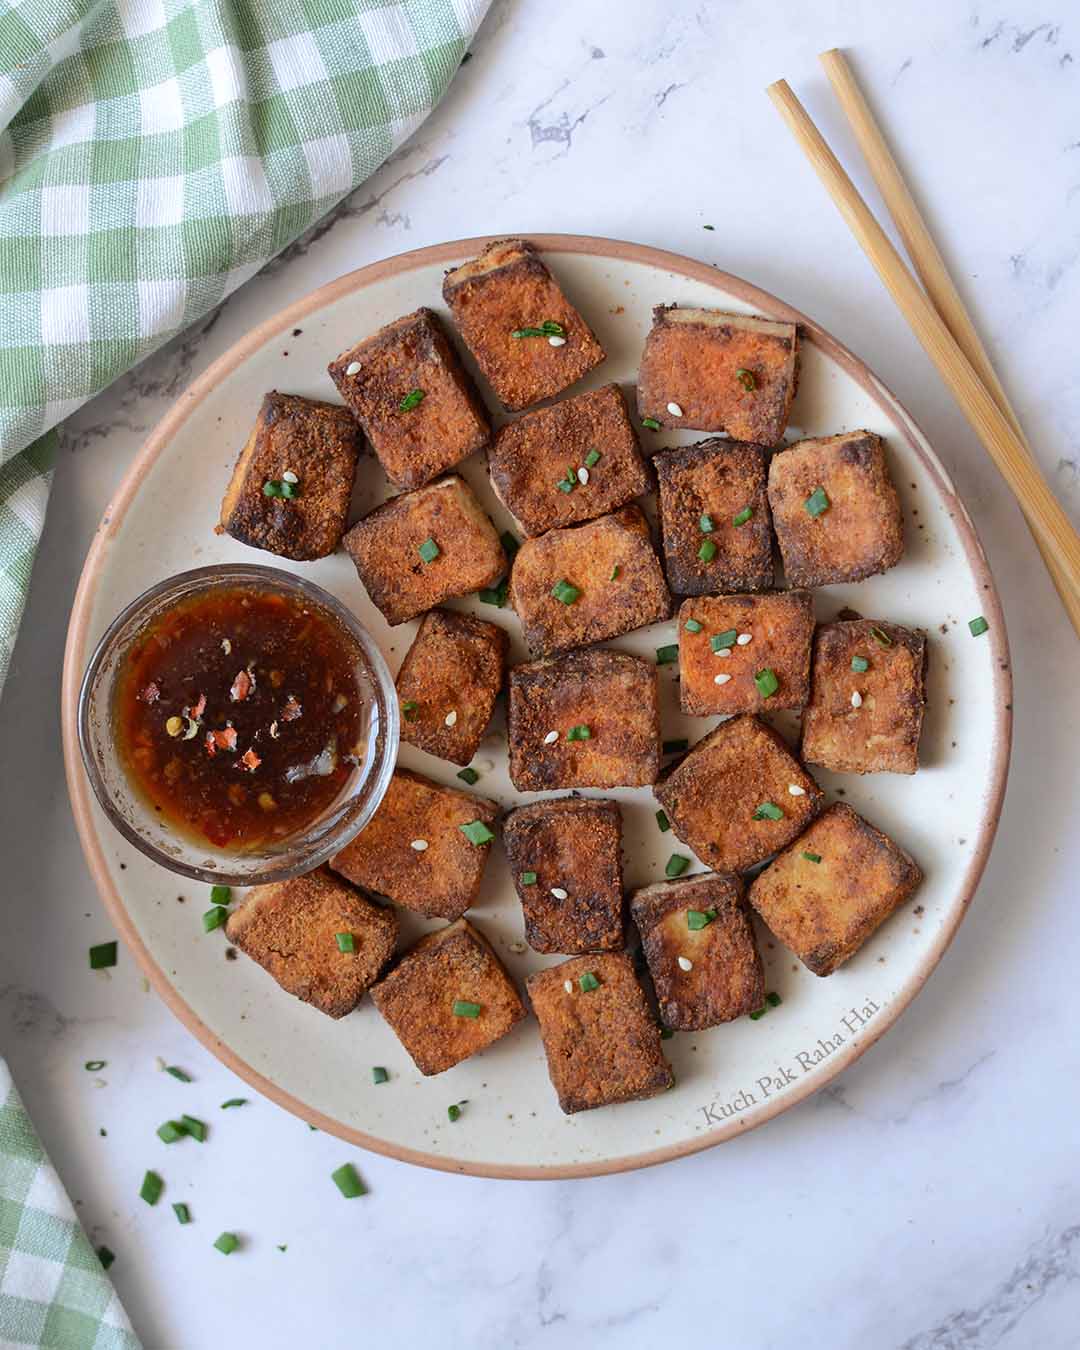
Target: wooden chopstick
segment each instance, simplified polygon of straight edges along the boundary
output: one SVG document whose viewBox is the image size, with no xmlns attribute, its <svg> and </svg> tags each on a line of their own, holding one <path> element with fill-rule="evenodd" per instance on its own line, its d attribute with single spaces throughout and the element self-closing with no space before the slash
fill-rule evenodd
<svg viewBox="0 0 1080 1350">
<path fill-rule="evenodd" d="M 1034 455 L 994 367 L 936 245 L 847 60 L 839 49 L 831 49 L 818 56 L 914 267 L 931 302 L 1034 462 Z M 1080 595 L 1069 590 L 1067 575 L 1050 547 L 1033 531 L 1034 539 L 1077 632 L 1080 633 Z"/>
<path fill-rule="evenodd" d="M 1080 635 L 1080 550 L 1080 538 L 1044 480 L 1027 447 L 904 262 L 788 84 L 781 79 L 768 87 L 767 91 L 875 269 L 1009 485 L 1044 553 L 1058 559 L 1053 578 Z"/>
</svg>

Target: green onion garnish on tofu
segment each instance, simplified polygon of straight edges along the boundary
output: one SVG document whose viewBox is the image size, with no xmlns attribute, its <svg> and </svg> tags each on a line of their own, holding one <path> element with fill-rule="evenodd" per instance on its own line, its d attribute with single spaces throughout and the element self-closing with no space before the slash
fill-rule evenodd
<svg viewBox="0 0 1080 1350">
<path fill-rule="evenodd" d="M 231 1098 L 222 1103 L 220 1109 L 227 1109 L 239 1107 L 248 1104 L 248 1099 L 236 1098 Z"/>
<path fill-rule="evenodd" d="M 823 487 L 818 487 L 804 502 L 805 510 L 813 517 L 818 517 L 828 509 L 831 503 Z"/>
<path fill-rule="evenodd" d="M 331 1173 L 331 1177 L 341 1193 L 345 1198 L 355 1198 L 366 1194 L 366 1188 L 357 1173 L 352 1163 L 345 1163 Z"/>
<path fill-rule="evenodd" d="M 780 995 L 775 992 L 769 992 L 766 996 L 766 1002 L 769 1007 L 776 1007 L 781 1005 L 782 1001 Z"/>
<path fill-rule="evenodd" d="M 339 932 L 335 934 L 336 943 L 339 952 L 344 954 L 355 953 L 355 946 L 354 935 L 350 932 Z"/>
<path fill-rule="evenodd" d="M 802 857 L 808 861 L 815 864 L 820 864 L 822 860 L 822 855 L 809 851 L 802 851 Z"/>
<path fill-rule="evenodd" d="M 692 931 L 698 931 L 703 929 L 717 918 L 717 909 L 711 908 L 703 911 L 688 908 L 687 915 L 687 928 Z"/>
<path fill-rule="evenodd" d="M 556 321 L 546 320 L 538 325 L 528 325 L 511 331 L 511 337 L 516 339 L 559 336 L 563 336 L 565 332 L 564 327 Z"/>
<path fill-rule="evenodd" d="M 204 1122 L 186 1114 L 183 1114 L 180 1121 L 186 1132 L 198 1142 L 205 1142 L 207 1135 L 207 1127 Z"/>
<path fill-rule="evenodd" d="M 597 977 L 593 972 L 589 971 L 580 976 L 578 982 L 581 992 L 590 992 L 598 988 L 600 983 Z"/>
<path fill-rule="evenodd" d="M 190 1210 L 187 1204 L 182 1202 L 178 1202 L 171 1205 L 178 1221 L 181 1225 L 186 1225 L 191 1222 Z"/>
<path fill-rule="evenodd" d="M 969 630 L 972 636 L 979 636 L 988 631 L 989 625 L 984 616 L 979 616 L 970 620 L 968 624 Z"/>
<path fill-rule="evenodd" d="M 586 468 L 590 468 L 594 467 L 601 457 L 600 453 L 594 448 L 589 450 L 584 460 L 584 464 Z"/>
<path fill-rule="evenodd" d="M 149 1205 L 156 1205 L 163 1191 L 164 1183 L 160 1175 L 149 1169 L 145 1174 L 139 1193 L 140 1197 Z"/>
<path fill-rule="evenodd" d="M 373 1066 L 372 1071 L 372 1080 L 375 1085 L 383 1084 L 389 1080 L 389 1075 L 387 1069 L 382 1066 Z"/>
<path fill-rule="evenodd" d="M 166 1144 L 171 1144 L 179 1141 L 186 1135 L 187 1131 L 181 1122 L 175 1121 L 165 1121 L 156 1131 L 159 1138 Z"/>
<path fill-rule="evenodd" d="M 414 388 L 399 401 L 399 410 L 404 411 L 410 411 L 414 409 L 421 403 L 425 396 L 425 391 L 418 388 Z"/>
<path fill-rule="evenodd" d="M 760 695 L 764 698 L 770 697 L 776 693 L 779 687 L 778 680 L 772 668 L 764 668 L 754 674 L 754 681 Z"/>
<path fill-rule="evenodd" d="M 466 767 L 458 771 L 456 776 L 467 784 L 472 785 L 478 781 L 479 775 L 476 770 L 470 767 Z"/>
<path fill-rule="evenodd" d="M 452 1123 L 457 1122 L 460 1118 L 462 1114 L 461 1108 L 464 1103 L 453 1103 L 448 1106 L 447 1111 L 448 1120 Z"/>
<path fill-rule="evenodd" d="M 458 826 L 470 843 L 478 846 L 490 843 L 495 837 L 492 831 L 480 820 L 475 820 Z"/>
<path fill-rule="evenodd" d="M 610 576 L 609 581 L 613 581 L 617 579 L 620 572 L 620 568 L 618 564 L 614 565 Z"/>
<path fill-rule="evenodd" d="M 748 522 L 752 517 L 754 513 L 752 507 L 746 506 L 739 511 L 732 519 L 733 525 L 738 527 Z"/>
<path fill-rule="evenodd" d="M 213 1244 L 214 1248 L 227 1255 L 235 1251 L 239 1245 L 239 1241 L 235 1234 L 226 1231 L 221 1233 Z"/>
<path fill-rule="evenodd" d="M 481 1005 L 477 1003 L 464 1000 L 455 1000 L 452 1006 L 452 1014 L 457 1017 L 462 1017 L 474 1020 L 478 1018 L 481 1012 Z"/>
<path fill-rule="evenodd" d="M 711 517 L 707 514 L 702 514 L 699 519 L 699 531 L 704 534 L 711 534 L 714 530 L 714 523 Z"/>
<path fill-rule="evenodd" d="M 231 887 L 223 885 L 213 885 L 211 889 L 210 899 L 212 904 L 217 905 L 230 905 L 232 897 Z"/>
<path fill-rule="evenodd" d="M 565 605 L 573 604 L 580 596 L 580 590 L 564 579 L 560 579 L 551 590 L 551 595 Z"/>
<path fill-rule="evenodd" d="M 440 551 L 439 547 L 433 538 L 429 537 L 418 546 L 418 553 L 424 563 L 431 563 L 440 555 Z"/>
<path fill-rule="evenodd" d="M 494 588 L 483 588 L 478 593 L 478 597 L 481 603 L 490 604 L 500 608 L 505 606 L 508 595 L 508 581 L 504 579 Z"/>
<path fill-rule="evenodd" d="M 655 814 L 658 827 L 661 832 L 668 832 L 671 828 L 670 820 L 663 809 L 658 809 Z"/>
<path fill-rule="evenodd" d="M 591 739 L 591 730 L 587 725 L 581 724 L 570 727 L 566 734 L 566 741 L 581 741 Z"/>
<path fill-rule="evenodd" d="M 690 864 L 690 859 L 683 855 L 673 853 L 669 858 L 665 867 L 665 875 L 669 878 L 675 878 L 683 874 Z"/>
<path fill-rule="evenodd" d="M 657 431 L 661 429 L 659 421 L 651 417 L 642 418 L 642 425 L 646 428 L 653 431 Z"/>
<path fill-rule="evenodd" d="M 766 819 L 775 821 L 783 818 L 784 814 L 782 810 L 774 803 L 770 801 L 765 801 L 758 806 L 753 813 L 752 819 L 757 820 L 761 820 Z"/>
<path fill-rule="evenodd" d="M 92 1072 L 99 1072 L 106 1067 L 106 1061 L 102 1060 L 91 1060 L 84 1063 L 84 1070 Z"/>
<path fill-rule="evenodd" d="M 752 391 L 757 387 L 757 380 L 755 374 L 751 370 L 744 368 L 738 368 L 735 373 L 738 380 L 745 390 Z"/>
<path fill-rule="evenodd" d="M 415 700 L 404 700 L 401 705 L 401 711 L 403 716 L 406 721 L 415 721 L 419 708 L 419 703 Z"/>
<path fill-rule="evenodd" d="M 714 540 L 710 538 L 706 538 L 702 542 L 697 552 L 698 559 L 704 563 L 710 562 L 715 558 L 717 551 L 717 546 Z"/>
<path fill-rule="evenodd" d="M 222 906 L 214 906 L 203 914 L 202 919 L 204 931 L 208 933 L 223 925 L 228 917 L 228 911 Z"/>
<path fill-rule="evenodd" d="M 192 1081 L 190 1076 L 183 1069 L 176 1066 L 171 1065 L 166 1067 L 165 1072 L 179 1081 L 184 1083 L 188 1083 Z"/>
<path fill-rule="evenodd" d="M 535 885 L 537 881 L 537 873 L 534 871 L 523 871 L 519 877 L 520 883 L 525 886 Z"/>
<path fill-rule="evenodd" d="M 695 634 L 701 632 L 703 625 L 697 620 L 693 618 L 690 618 L 685 622 L 684 627 L 687 631 Z"/>
<path fill-rule="evenodd" d="M 117 964 L 117 941 L 113 941 L 90 947 L 89 952 L 89 967 L 94 970 L 112 967 Z"/>
<path fill-rule="evenodd" d="M 730 629 L 715 635 L 710 638 L 710 645 L 713 652 L 717 652 L 721 650 L 735 646 L 738 634 L 736 629 Z"/>
<path fill-rule="evenodd" d="M 881 646 L 886 647 L 893 645 L 893 640 L 884 630 L 874 625 L 870 630 L 871 635 Z"/>
<path fill-rule="evenodd" d="M 859 673 L 865 673 L 869 668 L 869 661 L 865 658 L 857 655 L 852 657 L 851 662 L 851 670 Z"/>
<path fill-rule="evenodd" d="M 656 664 L 661 665 L 672 664 L 678 661 L 679 650 L 677 644 L 670 644 L 655 649 L 656 651 Z"/>
</svg>

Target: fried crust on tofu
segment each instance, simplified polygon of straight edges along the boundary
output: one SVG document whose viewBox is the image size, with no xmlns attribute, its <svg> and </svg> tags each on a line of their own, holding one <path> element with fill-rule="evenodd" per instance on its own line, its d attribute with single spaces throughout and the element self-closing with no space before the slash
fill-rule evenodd
<svg viewBox="0 0 1080 1350">
<path fill-rule="evenodd" d="M 456 764 L 468 765 L 484 735 L 505 676 L 508 636 L 499 625 L 444 609 L 434 609 L 425 615 L 397 674 L 396 687 L 402 710 L 400 740 Z"/>
<path fill-rule="evenodd" d="M 624 937 L 620 810 L 614 801 L 579 798 L 538 801 L 513 810 L 504 821 L 503 838 L 517 892 L 523 907 L 526 938 L 533 950 L 544 953 L 576 953 L 621 949 Z M 527 884 L 521 878 L 532 872 L 536 880 Z"/>
<path fill-rule="evenodd" d="M 814 643 L 811 698 L 803 714 L 801 756 L 806 761 L 838 772 L 887 772 L 914 774 L 918 768 L 918 750 L 925 704 L 926 639 L 920 634 L 897 625 L 866 620 L 825 623 L 818 628 Z M 867 669 L 858 672 L 852 668 L 853 660 L 867 663 Z"/>
<path fill-rule="evenodd" d="M 386 977 L 371 989 L 372 1000 L 410 1055 L 419 1071 L 426 1076 L 441 1073 L 491 1045 L 526 1016 L 525 1007 L 507 972 L 482 934 L 464 918 L 423 938 L 408 950 Z M 480 1005 L 476 1017 L 453 1013 L 457 1002 Z"/>
<path fill-rule="evenodd" d="M 596 1107 L 649 1098 L 673 1086 L 673 1074 L 662 1053 L 659 1029 L 651 1014 L 629 957 L 620 952 L 576 957 L 533 974 L 527 981 L 527 990 L 538 1019 L 550 1076 L 562 1110 L 568 1114 Z M 580 980 L 589 974 L 598 981 L 598 987 L 582 990 Z"/>
<path fill-rule="evenodd" d="M 650 535 L 648 524 L 639 508 L 631 506 L 583 525 L 548 532 L 539 538 L 524 541 L 513 559 L 509 592 L 511 603 L 522 623 L 526 641 L 533 655 L 551 654 L 614 637 L 671 616 L 671 599 Z M 560 584 L 569 582 L 579 594 L 568 604 L 552 592 Z"/>
<path fill-rule="evenodd" d="M 445 786 L 401 768 L 395 770 L 382 802 L 364 829 L 329 862 L 332 869 L 351 881 L 386 896 L 403 907 L 427 916 L 457 919 L 475 902 L 491 846 L 472 844 L 459 827 L 477 820 L 493 831 L 501 811 L 497 802 Z"/>
<path fill-rule="evenodd" d="M 744 902 L 743 883 L 736 875 L 708 874 L 653 884 L 635 892 L 630 899 L 631 914 L 638 929 L 664 1024 L 676 1030 L 699 1030 L 726 1022 L 761 1008 L 765 998 L 764 972 L 752 925 Z M 689 916 L 694 913 L 702 926 L 691 929 Z M 690 970 L 680 965 L 680 959 L 690 962 Z"/>
<path fill-rule="evenodd" d="M 561 788 L 635 786 L 655 783 L 660 768 L 661 748 L 657 673 L 654 663 L 622 652 L 595 648 L 518 665 L 510 671 L 508 719 L 509 775 L 518 791 L 543 791 Z M 588 727 L 589 738 L 568 740 L 568 731 Z"/>
<path fill-rule="evenodd" d="M 768 453 L 763 446 L 713 437 L 694 446 L 664 452 L 653 457 L 659 485 L 659 514 L 665 570 L 671 590 L 680 595 L 759 591 L 771 587 L 773 579 L 773 537 L 766 489 Z M 707 540 L 716 546 L 715 555 L 704 561 L 698 554 Z M 749 507 L 753 515 L 741 525 L 734 525 L 734 518 Z M 711 529 L 701 529 L 704 517 Z"/>
<path fill-rule="evenodd" d="M 827 976 L 850 958 L 923 880 L 920 868 L 900 847 L 842 802 L 827 809 L 802 836 L 780 854 L 751 884 L 748 899 L 772 933 L 816 975 Z"/>
<path fill-rule="evenodd" d="M 678 618 L 681 708 L 691 715 L 731 714 L 803 707 L 810 697 L 810 664 L 814 622 L 812 598 L 808 591 L 792 591 L 758 595 L 702 596 L 683 601 Z M 779 686 L 774 694 L 764 695 L 755 680 L 771 669 Z M 727 641 L 733 631 L 752 640 L 747 644 L 733 643 L 714 652 L 712 642 L 724 634 Z M 687 630 L 687 622 L 701 625 L 700 631 Z"/>
<path fill-rule="evenodd" d="M 491 242 L 477 258 L 446 273 L 441 292 L 457 327 L 482 372 L 507 411 L 517 411 L 562 392 L 605 359 L 605 353 L 591 329 L 565 295 L 531 242 L 514 238 Z M 513 338 L 512 333 L 553 321 L 562 326 L 562 341 L 553 346 L 545 336 Z"/>
<path fill-rule="evenodd" d="M 338 405 L 272 391 L 266 394 L 247 442 L 240 453 L 222 503 L 217 533 L 227 533 L 241 542 L 292 560 L 305 561 L 326 557 L 336 550 L 344 532 L 360 445 L 359 427 L 348 410 Z M 264 484 L 281 485 L 285 472 L 297 475 L 293 497 L 265 495 Z"/>
<path fill-rule="evenodd" d="M 718 872 L 742 872 L 765 859 L 796 837 L 821 808 L 824 793 L 796 760 L 779 734 L 752 715 L 743 715 L 724 722 L 699 741 L 654 791 L 678 838 L 690 846 L 702 861 Z M 769 814 L 754 818 L 762 806 L 774 807 L 783 814 L 776 820 Z M 802 792 L 790 793 L 792 785 Z"/>
<path fill-rule="evenodd" d="M 797 382 L 798 330 L 792 323 L 705 309 L 658 306 L 653 310 L 653 326 L 648 334 L 640 365 L 637 390 L 639 416 L 655 419 L 663 427 L 723 432 L 736 439 L 771 446 L 779 442 L 786 427 Z M 674 415 L 669 403 L 681 410 Z"/>
<path fill-rule="evenodd" d="M 360 423 L 390 481 L 400 488 L 418 488 L 485 446 L 491 433 L 485 409 L 434 311 L 423 307 L 390 323 L 331 362 L 327 370 L 347 405 Z M 417 390 L 424 396 L 417 403 L 409 405 Z"/>
<path fill-rule="evenodd" d="M 394 911 L 378 906 L 324 868 L 315 871 L 294 879 L 253 888 L 228 918 L 225 931 L 229 941 L 263 967 L 283 989 L 334 1018 L 341 1018 L 353 1010 L 392 956 L 399 924 Z M 335 938 L 338 933 L 350 933 L 355 949 L 342 953 Z"/>
<path fill-rule="evenodd" d="M 398 625 L 450 598 L 495 585 L 507 572 L 507 559 L 497 532 L 470 488 L 459 475 L 450 475 L 419 489 L 394 497 L 358 521 L 342 540 L 373 603 L 391 625 Z M 432 540 L 439 550 L 432 561 L 425 561 L 418 550 Z"/>
<path fill-rule="evenodd" d="M 491 482 L 497 494 L 527 536 L 539 535 L 550 529 L 590 520 L 616 509 L 651 489 L 652 484 L 619 385 L 611 384 L 535 411 L 507 424 L 498 433 L 488 453 Z M 584 481 L 568 480 L 569 470 L 576 476 L 584 468 Z M 586 462 L 593 452 L 600 457 L 590 467 Z"/>
<path fill-rule="evenodd" d="M 814 587 L 832 583 L 857 581 L 888 570 L 900 560 L 903 552 L 903 523 L 900 502 L 888 471 L 882 439 L 871 432 L 859 431 L 822 438 L 799 441 L 773 455 L 769 468 L 768 495 L 788 586 Z M 818 489 L 823 489 L 829 504 L 818 515 L 811 514 L 806 505 Z"/>
</svg>

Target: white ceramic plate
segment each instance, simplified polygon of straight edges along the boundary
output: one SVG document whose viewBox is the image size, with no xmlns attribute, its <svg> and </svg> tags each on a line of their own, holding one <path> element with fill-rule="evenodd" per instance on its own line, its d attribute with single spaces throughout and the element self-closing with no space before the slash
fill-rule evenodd
<svg viewBox="0 0 1080 1350">
<path fill-rule="evenodd" d="M 905 513 L 907 550 L 903 563 L 882 577 L 816 592 L 818 620 L 833 618 L 842 607 L 926 630 L 930 640 L 927 716 L 917 777 L 816 775 L 833 798 L 837 793 L 911 852 L 927 875 L 922 888 L 845 967 L 828 979 L 817 979 L 759 928 L 769 987 L 784 1001 L 767 1015 L 663 1042 L 678 1078 L 675 1089 L 653 1100 L 563 1117 L 547 1076 L 537 1025 L 531 1018 L 487 1052 L 436 1078 L 423 1079 L 369 1001 L 337 1023 L 287 995 L 251 960 L 225 961 L 223 933 L 202 933 L 203 889 L 154 867 L 106 825 L 81 770 L 74 728 L 78 682 L 94 642 L 118 610 L 154 581 L 195 565 L 242 560 L 279 561 L 212 533 L 222 492 L 265 390 L 275 388 L 324 399 L 336 396 L 324 367 L 337 352 L 419 304 L 439 308 L 442 272 L 477 252 L 487 240 L 461 241 L 411 253 L 362 269 L 316 292 L 258 329 L 206 371 L 152 435 L 103 518 L 81 581 L 67 643 L 63 734 L 75 817 L 92 873 L 115 923 L 160 993 L 197 1036 L 253 1086 L 315 1125 L 366 1147 L 429 1166 L 496 1176 L 581 1176 L 644 1165 L 706 1147 L 768 1119 L 824 1085 L 889 1027 L 922 985 L 956 929 L 981 873 L 998 818 L 1007 770 L 1011 695 L 1006 638 L 999 601 L 970 520 L 923 436 L 885 388 L 837 342 L 776 299 L 706 265 L 649 248 L 577 236 L 539 236 L 537 243 L 603 342 L 609 359 L 574 392 L 615 379 L 632 386 L 653 304 L 674 301 L 793 318 L 804 325 L 802 377 L 788 438 L 866 427 L 884 436 Z M 495 846 L 474 917 L 517 979 L 558 958 L 513 954 L 524 925 L 503 854 Z M 657 829 L 650 790 L 612 792 L 623 807 L 627 886 L 634 888 L 661 878 L 675 840 Z M 288 564 L 353 606 L 396 670 L 417 625 L 389 629 L 370 603 L 346 555 L 310 564 Z M 504 727 L 498 722 L 477 757 L 493 763 L 475 789 L 511 805 L 518 799 L 507 778 Z M 714 722 L 680 715 L 672 666 L 660 669 L 664 736 L 696 739 Z M 361 460 L 354 516 L 388 495 L 374 458 Z M 631 634 L 611 645 L 643 655 L 676 637 L 672 622 Z M 490 491 L 482 455 L 462 470 L 502 529 L 512 525 Z M 405 746 L 400 762 L 454 786 L 455 767 Z M 512 634 L 514 660 L 525 656 L 515 615 L 469 600 L 454 603 L 502 623 Z M 642 434 L 649 446 L 692 442 L 694 433 Z M 973 640 L 966 620 L 982 613 L 990 633 Z M 467 1098 L 467 1117 L 451 1125 L 446 1107 Z M 374 1087 L 370 1068 L 386 1065 L 391 1082 Z M 407 939 L 423 926 L 404 913 Z"/>
</svg>

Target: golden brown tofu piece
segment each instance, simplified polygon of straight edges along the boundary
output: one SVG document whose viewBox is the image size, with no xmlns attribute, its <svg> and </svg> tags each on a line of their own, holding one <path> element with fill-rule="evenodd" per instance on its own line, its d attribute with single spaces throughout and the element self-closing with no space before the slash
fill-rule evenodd
<svg viewBox="0 0 1080 1350">
<path fill-rule="evenodd" d="M 749 886 L 749 900 L 773 934 L 815 974 L 826 977 L 847 961 L 923 880 L 920 868 L 900 847 L 843 803 L 831 806 Z"/>
<path fill-rule="evenodd" d="M 724 432 L 736 439 L 771 446 L 782 440 L 797 382 L 798 331 L 792 323 L 707 309 L 658 306 L 653 310 L 653 325 L 647 338 L 640 365 L 637 390 L 639 416 L 655 420 L 662 427 Z"/>
<path fill-rule="evenodd" d="M 605 353 L 591 329 L 566 296 L 532 244 L 527 240 L 513 239 L 491 242 L 476 259 L 447 272 L 441 292 L 457 327 L 482 372 L 507 411 L 517 411 L 562 392 L 605 359 Z M 540 329 L 547 324 L 550 333 L 527 331 Z"/>
<path fill-rule="evenodd" d="M 350 412 L 338 405 L 272 391 L 266 394 L 249 438 L 240 453 L 222 503 L 217 533 L 227 533 L 241 542 L 292 560 L 305 561 L 326 557 L 336 550 L 344 532 L 360 445 L 359 427 Z"/>
<path fill-rule="evenodd" d="M 345 848 L 330 859 L 330 866 L 350 881 L 384 895 L 404 907 L 429 917 L 458 918 L 475 902 L 490 851 L 490 842 L 473 844 L 461 827 L 476 823 L 493 832 L 501 811 L 497 802 L 439 784 L 415 773 L 397 768 L 384 797 L 369 823 Z"/>
<path fill-rule="evenodd" d="M 667 451 L 653 458 L 659 485 L 659 513 L 665 569 L 671 590 L 682 595 L 768 590 L 773 580 L 773 536 L 766 489 L 768 453 L 762 446 L 713 437 L 694 446 Z"/>
<path fill-rule="evenodd" d="M 329 374 L 364 431 L 389 479 L 398 487 L 417 489 L 486 445 L 491 433 L 486 411 L 436 315 L 431 309 L 421 308 L 390 323 L 337 357 L 328 367 Z"/>
<path fill-rule="evenodd" d="M 451 475 L 422 488 L 394 497 L 358 521 L 344 537 L 344 544 L 371 599 L 390 625 L 398 625 L 448 599 L 495 585 L 507 571 L 507 559 L 497 532 L 470 488 L 459 475 Z"/>
<path fill-rule="evenodd" d="M 690 846 L 704 863 L 719 872 L 741 872 L 762 861 L 795 838 L 820 809 L 825 795 L 794 757 L 779 734 L 752 715 L 743 715 L 724 722 L 699 741 L 654 791 L 678 838 Z"/>
<path fill-rule="evenodd" d="M 550 531 L 541 537 L 524 541 L 514 557 L 510 580 L 510 600 L 523 626 L 526 641 L 532 654 L 550 654 L 601 641 L 671 617 L 671 599 L 644 515 L 637 506 L 628 506 L 615 513 L 583 525 Z"/>
<path fill-rule="evenodd" d="M 287 881 L 254 887 L 226 920 L 227 939 L 263 967 L 283 989 L 334 1018 L 341 1018 L 353 1010 L 392 956 L 399 924 L 393 911 L 377 905 L 324 868 Z M 354 950 L 341 951 L 336 935 L 349 934 Z"/>
<path fill-rule="evenodd" d="M 372 1000 L 424 1076 L 441 1073 L 491 1045 L 526 1016 L 525 1007 L 507 972 L 482 934 L 464 918 L 419 940 L 371 991 Z"/>
<path fill-rule="evenodd" d="M 803 716 L 801 758 L 835 771 L 859 773 L 886 772 L 914 774 L 918 767 L 918 749 L 925 705 L 926 638 L 904 627 L 879 621 L 861 620 L 823 624 L 818 628 L 814 644 L 811 697 Z"/>
<path fill-rule="evenodd" d="M 550 529 L 590 520 L 616 509 L 651 489 L 651 480 L 619 386 L 614 383 L 525 415 L 503 427 L 497 434 L 488 454 L 492 486 L 526 535 L 539 535 Z"/>
<path fill-rule="evenodd" d="M 660 1035 L 628 956 L 621 952 L 579 956 L 531 975 L 526 985 L 540 1028 L 550 1076 L 563 1112 L 568 1113 L 652 1097 L 674 1086 L 673 1074 L 662 1053 Z"/>
<path fill-rule="evenodd" d="M 881 438 L 870 432 L 860 431 L 796 442 L 773 456 L 769 467 L 768 495 L 788 586 L 809 587 L 859 580 L 886 571 L 899 561 L 903 552 L 903 522 L 899 500 L 888 470 Z"/>
<path fill-rule="evenodd" d="M 617 651 L 595 648 L 518 665 L 510 671 L 508 721 L 510 780 L 519 791 L 544 791 L 558 788 L 636 786 L 654 783 L 660 770 L 661 748 L 657 673 L 654 663 Z"/>
<path fill-rule="evenodd" d="M 425 615 L 398 672 L 396 683 L 401 711 L 401 741 L 459 765 L 468 765 L 485 733 L 505 675 L 508 637 L 498 625 L 445 609 L 434 609 Z"/>
<path fill-rule="evenodd" d="M 505 819 L 503 837 L 517 892 L 523 907 L 527 942 L 536 952 L 569 954 L 622 949 L 624 932 L 620 810 L 614 801 L 580 798 L 564 798 L 537 802 L 514 809 Z"/>
<path fill-rule="evenodd" d="M 683 601 L 678 618 L 681 710 L 696 716 L 766 711 L 804 706 L 810 697 L 810 663 L 814 624 L 812 597 L 806 590 L 755 595 L 703 596 Z"/>
<path fill-rule="evenodd" d="M 707 874 L 657 883 L 636 891 L 630 899 L 631 914 L 638 928 L 664 1025 L 677 1030 L 698 1030 L 736 1019 L 761 1007 L 765 999 L 764 971 L 744 899 L 742 880 L 735 875 Z"/>
</svg>

